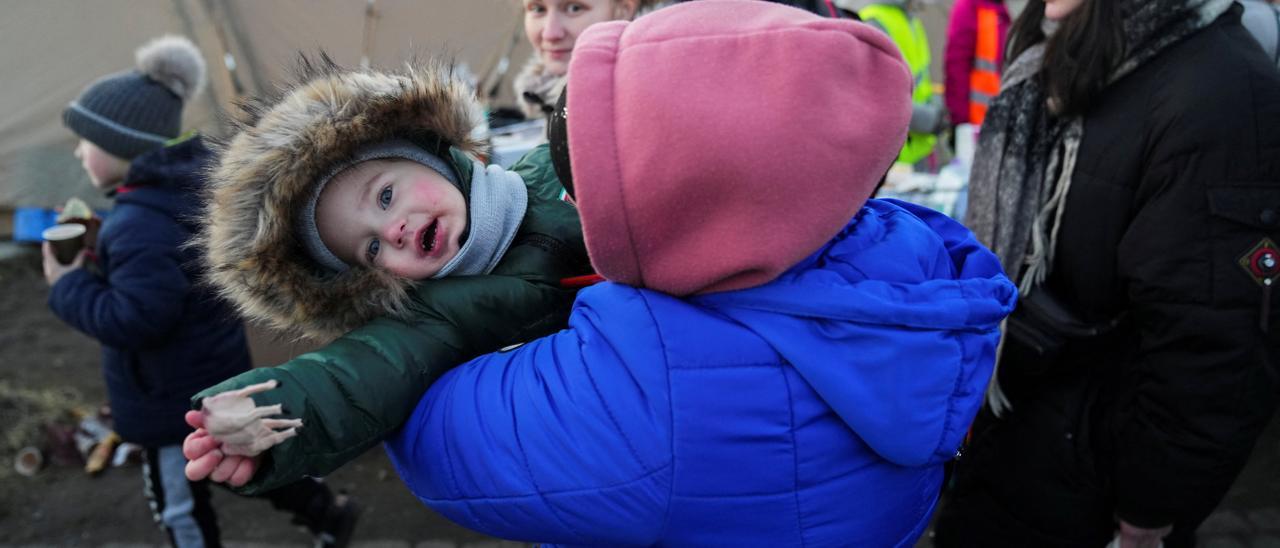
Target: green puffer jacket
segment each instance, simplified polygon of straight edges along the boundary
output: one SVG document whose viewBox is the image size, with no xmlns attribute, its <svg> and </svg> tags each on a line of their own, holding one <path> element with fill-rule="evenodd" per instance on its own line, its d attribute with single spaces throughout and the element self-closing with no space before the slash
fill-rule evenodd
<svg viewBox="0 0 1280 548">
<path fill-rule="evenodd" d="M 207 281 L 248 319 L 307 338 L 330 342 L 327 346 L 276 367 L 252 370 L 198 393 L 191 402 L 197 409 L 203 397 L 275 379 L 279 387 L 253 396 L 259 406 L 283 404 L 283 418 L 303 419 L 297 436 L 269 449 L 244 493 L 261 493 L 303 477 L 324 475 L 360 455 L 402 425 L 431 383 L 447 370 L 481 354 L 552 333 L 565 325 L 574 294 L 559 280 L 591 272 L 576 208 L 560 198 L 564 189 L 555 176 L 546 145 L 533 150 L 510 169 L 523 178 L 529 193 L 527 212 L 513 242 L 490 275 L 411 281 L 378 269 L 354 268 L 336 275 L 319 272 L 295 234 L 300 201 L 308 198 L 316 178 L 362 147 L 394 138 L 410 139 L 448 159 L 459 176 L 464 196 L 468 196 L 479 145 L 472 137 L 480 111 L 470 90 L 441 66 L 411 67 L 402 72 L 345 71 L 324 60 L 302 66 L 301 81 L 275 103 L 248 105 L 234 137 L 219 146 L 219 162 L 210 172 L 202 229 L 196 240 L 208 265 Z"/>
</svg>

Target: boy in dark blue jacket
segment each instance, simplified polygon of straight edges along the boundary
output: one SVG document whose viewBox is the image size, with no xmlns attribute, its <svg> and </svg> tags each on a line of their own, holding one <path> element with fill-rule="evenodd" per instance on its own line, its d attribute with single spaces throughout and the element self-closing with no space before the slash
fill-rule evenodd
<svg viewBox="0 0 1280 548">
<path fill-rule="evenodd" d="M 183 37 L 163 37 L 137 50 L 138 69 L 109 75 L 93 83 L 63 111 L 64 124 L 81 138 L 76 152 L 95 187 L 116 198 L 115 207 L 102 226 L 94 250 L 101 275 L 84 268 L 88 251 L 82 251 L 69 266 L 58 263 L 47 243 L 44 250 L 44 272 L 51 287 L 48 305 L 59 318 L 102 343 L 104 373 L 116 429 L 123 439 L 145 447 L 144 480 L 154 513 L 176 546 L 218 546 L 219 534 L 206 482 L 187 482 L 180 443 L 189 431 L 181 418 L 191 396 L 200 389 L 252 368 L 243 327 L 228 308 L 200 285 L 194 253 L 183 247 L 192 232 L 203 170 L 212 155 L 199 137 L 179 138 L 183 105 L 203 84 L 204 63 L 197 48 Z M 319 536 L 320 545 L 345 543 L 355 518 L 354 506 L 338 499 L 318 480 L 306 479 L 265 495 L 277 509 L 288 510 Z"/>
</svg>

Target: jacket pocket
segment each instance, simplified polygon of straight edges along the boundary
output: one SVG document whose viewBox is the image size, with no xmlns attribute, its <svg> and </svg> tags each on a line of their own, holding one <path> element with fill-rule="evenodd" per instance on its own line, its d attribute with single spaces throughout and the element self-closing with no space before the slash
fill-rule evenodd
<svg viewBox="0 0 1280 548">
<path fill-rule="evenodd" d="M 1208 202 L 1211 215 L 1268 233 L 1274 239 L 1280 231 L 1280 185 L 1258 185 L 1256 186 L 1237 186 L 1210 188 L 1208 192 Z"/>
</svg>

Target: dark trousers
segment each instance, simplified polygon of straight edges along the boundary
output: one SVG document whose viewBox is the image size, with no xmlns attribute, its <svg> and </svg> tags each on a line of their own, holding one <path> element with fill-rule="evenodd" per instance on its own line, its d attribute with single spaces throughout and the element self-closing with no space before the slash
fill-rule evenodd
<svg viewBox="0 0 1280 548">
<path fill-rule="evenodd" d="M 143 467 L 145 491 L 157 524 L 164 528 L 172 543 L 180 548 L 221 546 L 220 535 L 216 514 L 211 505 L 210 481 L 190 482 L 185 477 L 186 459 L 182 456 L 180 444 L 146 449 Z M 315 531 L 333 500 L 332 492 L 321 481 L 307 478 L 257 497 L 267 499 L 275 509 L 292 513 L 295 522 L 306 526 Z"/>
<path fill-rule="evenodd" d="M 961 460 L 956 463 L 954 482 L 939 512 L 935 529 L 935 545 L 940 548 L 1027 546 L 1051 548 L 1104 547 L 1114 536 L 1117 525 L 1105 470 L 1109 470 L 1106 454 L 1100 454 L 1094 440 L 1097 434 L 1091 415 L 1098 398 L 1092 382 L 1083 375 L 1062 375 L 1029 384 L 1003 373 L 1001 377 L 1014 399 L 1014 411 L 998 419 L 985 406 L 974 423 L 972 439 Z M 1177 525 L 1163 543 L 1168 548 L 1194 547 L 1197 522 Z"/>
</svg>

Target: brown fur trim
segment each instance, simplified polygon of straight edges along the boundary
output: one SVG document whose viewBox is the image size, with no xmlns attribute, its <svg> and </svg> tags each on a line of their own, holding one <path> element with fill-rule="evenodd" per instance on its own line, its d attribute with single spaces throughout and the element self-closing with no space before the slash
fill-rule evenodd
<svg viewBox="0 0 1280 548">
<path fill-rule="evenodd" d="M 216 145 L 221 159 L 210 171 L 203 228 L 196 241 L 208 264 L 208 281 L 247 318 L 293 334 L 316 339 L 332 338 L 383 314 L 405 315 L 409 281 L 379 270 L 357 267 L 338 275 L 324 274 L 314 264 L 295 235 L 297 208 L 319 176 L 363 146 L 395 138 L 431 136 L 474 156 L 480 145 L 471 136 L 481 112 L 471 89 L 452 75 L 446 63 L 438 61 L 407 67 L 402 72 L 346 71 L 321 54 L 319 61 L 300 60 L 300 81 L 275 102 L 258 101 L 242 104 L 243 118 L 235 124 L 236 133 L 224 143 Z"/>
</svg>

